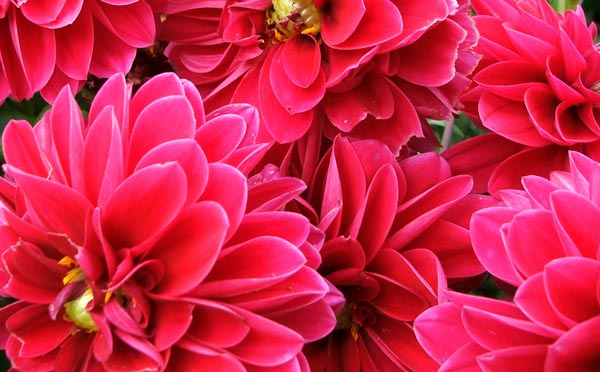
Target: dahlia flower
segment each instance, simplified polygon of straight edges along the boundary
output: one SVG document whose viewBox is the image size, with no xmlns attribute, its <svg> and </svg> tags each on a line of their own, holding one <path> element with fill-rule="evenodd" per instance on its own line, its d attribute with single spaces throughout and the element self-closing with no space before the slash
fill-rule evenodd
<svg viewBox="0 0 600 372">
<path fill-rule="evenodd" d="M 547 0 L 473 0 L 472 5 L 477 15 L 474 19 L 481 38 L 476 49 L 483 57 L 473 77 L 474 84 L 462 97 L 467 112 L 495 135 L 464 141 L 447 156 L 454 168 L 480 168 L 472 159 L 477 159 L 496 166 L 488 172 L 490 192 L 494 193 L 501 189 L 518 187 L 522 176 L 533 173 L 547 178 L 552 169 L 566 169 L 568 149 L 583 152 L 596 159 L 600 159 L 600 51 L 595 43 L 597 32 L 595 24 L 588 25 L 583 11 L 580 6 L 563 14 L 555 12 Z M 465 155 L 462 160 L 450 159 L 475 152 L 474 148 L 482 150 L 469 161 Z M 497 152 L 501 152 L 505 155 L 498 159 Z"/>
<path fill-rule="evenodd" d="M 474 276 L 483 272 L 470 246 L 466 215 L 485 199 L 468 197 L 472 182 L 468 176 L 453 177 L 443 159 L 433 153 L 412 157 L 398 163 L 389 149 L 379 141 L 367 140 L 351 142 L 346 138 L 336 137 L 332 147 L 319 165 L 305 199 L 301 199 L 295 206 L 317 224 L 325 233 L 325 242 L 321 251 L 322 263 L 318 271 L 343 294 L 345 301 L 337 306 L 337 328 L 326 338 L 307 345 L 305 352 L 313 371 L 348 371 L 371 370 L 386 371 L 410 369 L 421 370 L 430 369 L 435 365 L 416 342 L 411 323 L 420 312 L 438 303 L 438 293 L 447 287 L 446 280 Z"/>
<path fill-rule="evenodd" d="M 226 0 L 207 2 L 178 0 L 170 2 L 159 38 L 169 42 L 165 52 L 179 75 L 192 80 L 206 96 L 206 104 L 222 104 L 226 102 L 245 102 L 257 105 L 269 136 L 281 143 L 289 143 L 305 135 L 313 122 L 321 125 L 332 140 L 339 132 L 361 138 L 371 138 L 384 141 L 395 153 L 414 136 L 432 135 L 423 118 L 445 118 L 450 116 L 457 105 L 458 94 L 467 87 L 469 81 L 465 76 L 471 72 L 479 57 L 471 51 L 476 41 L 476 32 L 469 16 L 467 1 L 439 0 L 401 3 L 387 0 L 361 1 L 352 4 L 341 1 L 244 0 L 240 1 Z"/>
<path fill-rule="evenodd" d="M 600 164 L 576 152 L 570 152 L 570 172 L 553 172 L 549 180 L 536 176 L 530 176 L 523 179 L 524 190 L 504 190 L 501 194 L 506 206 L 482 209 L 473 215 L 470 226 L 474 249 L 483 266 L 494 276 L 515 288 L 514 298 L 506 300 L 489 299 L 447 292 L 448 301 L 424 312 L 415 320 L 415 328 L 420 343 L 441 366 L 441 370 L 454 370 L 458 367 L 471 370 L 504 371 L 510 368 L 531 371 L 596 371 L 600 362 L 598 352 L 600 329 L 600 301 L 598 297 L 598 284 L 600 280 L 600 239 L 597 234 L 600 217 L 600 202 L 597 185 L 600 175 Z"/>
<path fill-rule="evenodd" d="M 89 74 L 104 78 L 118 72 L 127 73 L 131 67 L 137 48 L 152 45 L 155 40 L 155 22 L 153 11 L 158 11 L 166 4 L 166 0 L 72 0 L 52 1 L 0 0 L 0 103 L 8 96 L 18 100 L 30 98 L 39 90 L 46 100 L 52 101 L 64 85 L 69 84 L 75 92 L 87 78 Z"/>
<path fill-rule="evenodd" d="M 172 73 L 151 78 L 131 99 L 131 88 L 121 74 L 111 77 L 97 94 L 85 121 L 67 86 L 60 92 L 53 107 L 33 128 L 25 121 L 11 121 L 4 132 L 3 143 L 7 164 L 0 185 L 2 200 L 2 262 L 0 273 L 4 293 L 17 301 L 1 309 L 2 331 L 1 345 L 16 369 L 43 371 L 135 371 L 186 370 L 235 371 L 308 370 L 301 349 L 305 343 L 324 336 L 335 326 L 335 316 L 324 296 L 332 291 L 316 270 L 323 235 L 301 215 L 282 211 L 282 206 L 305 188 L 301 180 L 246 177 L 267 148 L 255 141 L 259 120 L 255 109 L 247 105 L 229 105 L 205 116 L 200 96 L 191 83 L 180 80 Z"/>
</svg>

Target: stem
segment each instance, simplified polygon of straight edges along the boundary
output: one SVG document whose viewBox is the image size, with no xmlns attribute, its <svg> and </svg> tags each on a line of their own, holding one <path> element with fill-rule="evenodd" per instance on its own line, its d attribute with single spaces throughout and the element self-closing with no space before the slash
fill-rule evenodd
<svg viewBox="0 0 600 372">
<path fill-rule="evenodd" d="M 454 123 L 455 118 L 450 118 L 447 122 L 444 128 L 444 130 L 441 143 L 441 147 L 440 151 L 443 151 L 447 149 L 450 145 L 450 143 L 452 138 Z"/>
</svg>

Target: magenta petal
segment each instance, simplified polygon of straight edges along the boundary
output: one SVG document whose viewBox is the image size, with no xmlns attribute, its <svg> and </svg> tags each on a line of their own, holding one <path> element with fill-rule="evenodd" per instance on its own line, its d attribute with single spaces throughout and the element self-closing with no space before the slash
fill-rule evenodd
<svg viewBox="0 0 600 372">
<path fill-rule="evenodd" d="M 445 303 L 426 310 L 418 316 L 414 322 L 414 328 L 417 339 L 421 345 L 433 359 L 442 364 L 460 348 L 469 343 L 472 340 L 463 327 L 461 317 L 461 308 L 455 304 L 451 303 Z"/>
<path fill-rule="evenodd" d="M 377 321 L 373 327 L 365 329 L 370 336 L 364 339 L 373 360 L 384 360 L 388 366 L 380 370 L 394 371 L 400 366 L 404 367 L 408 370 L 415 371 L 421 370 L 426 371 L 433 371 L 438 367 L 434 360 L 425 352 L 417 340 L 412 327 L 407 322 L 400 322 L 392 318 L 386 317 L 378 317 Z M 379 362 L 374 362 L 373 372 L 378 372 L 380 367 Z M 387 354 L 390 349 L 391 355 Z"/>
<path fill-rule="evenodd" d="M 230 354 L 224 353 L 217 353 L 211 349 L 209 354 L 200 353 L 179 347 L 174 347 L 171 352 L 171 357 L 169 363 L 169 367 L 174 371 L 183 371 L 188 370 L 191 368 L 201 371 L 216 371 L 239 372 L 247 372 L 247 370 L 243 364 L 236 358 Z"/>
<path fill-rule="evenodd" d="M 544 282 L 549 301 L 558 314 L 571 326 L 579 322 L 582 322 L 600 314 L 600 305 L 598 302 L 597 293 L 598 289 L 597 285 L 600 277 L 600 262 L 591 259 L 579 257 L 567 257 L 553 261 L 546 266 L 544 273 Z M 572 273 L 577 273 L 577 275 L 572 275 Z"/>
<path fill-rule="evenodd" d="M 83 231 L 82 227 L 87 214 L 92 207 L 88 200 L 81 194 L 70 188 L 58 183 L 24 173 L 8 166 L 7 171 L 16 181 L 19 186 L 24 192 L 27 203 L 38 219 L 42 222 L 49 232 L 51 232 L 68 235 L 76 244 L 83 244 Z"/>
<path fill-rule="evenodd" d="M 545 362 L 548 351 L 548 345 L 529 345 L 516 347 L 512 347 L 482 354 L 477 357 L 477 362 L 482 369 L 488 371 L 516 370 L 521 371 L 548 371 L 544 367 Z"/>
<path fill-rule="evenodd" d="M 464 40 L 468 33 L 460 26 L 457 23 L 446 21 L 429 30 L 415 42 L 398 50 L 402 62 L 399 67 L 397 74 L 400 77 L 414 84 L 431 87 L 434 86 L 441 86 L 451 81 L 456 76 L 455 64 L 458 57 L 459 46 Z M 430 50 L 436 50 L 436 59 L 430 58 Z"/>
<path fill-rule="evenodd" d="M 305 268 L 293 276 L 289 280 L 277 285 L 272 298 L 258 298 L 261 296 L 249 295 L 258 299 L 253 302 L 239 302 L 240 307 L 258 313 L 270 309 L 277 309 L 275 315 L 271 315 L 269 318 L 299 333 L 309 342 L 319 339 L 329 334 L 334 328 L 336 323 L 335 314 L 330 306 L 322 296 L 328 289 L 319 274 L 315 271 Z M 316 283 L 321 283 L 320 289 Z M 271 287 L 269 291 L 275 288 Z"/>
<path fill-rule="evenodd" d="M 150 251 L 147 258 L 156 258 L 164 263 L 165 274 L 155 292 L 171 295 L 177 295 L 185 293 L 201 283 L 211 270 L 220 252 L 228 226 L 227 216 L 221 207 L 213 202 L 200 202 L 184 210 Z"/>
<path fill-rule="evenodd" d="M 540 87 L 534 86 L 527 90 L 524 97 L 524 102 L 527 109 L 530 114 L 530 118 L 532 122 L 539 134 L 541 136 L 549 141 L 563 145 L 570 145 L 576 143 L 573 141 L 565 141 L 555 127 L 561 124 L 557 122 L 556 112 L 557 106 L 560 102 L 549 88 L 545 86 Z"/>
<path fill-rule="evenodd" d="M 224 250 L 205 281 L 194 293 L 204 296 L 223 297 L 229 297 L 268 287 L 290 276 L 299 270 L 306 263 L 306 259 L 298 248 L 293 246 L 288 242 L 279 238 L 267 236 L 262 236 Z"/>
<path fill-rule="evenodd" d="M 362 4 L 352 4 L 355 9 L 349 10 L 347 6 L 342 4 L 343 1 L 336 0 L 328 4 L 333 16 L 325 16 L 322 22 L 322 32 L 325 43 L 337 49 L 357 49 L 371 47 L 389 40 L 401 33 L 402 29 L 402 16 L 396 5 L 391 2 L 382 2 L 375 0 L 361 0 L 365 8 L 363 13 Z M 343 15 L 337 11 L 337 7 L 351 13 L 345 13 L 349 17 L 342 20 L 336 18 Z M 387 27 L 380 27 L 383 23 Z M 359 20 L 358 24 L 354 23 Z"/>
<path fill-rule="evenodd" d="M 345 133 L 351 130 L 369 115 L 377 119 L 389 119 L 394 112 L 395 101 L 386 81 L 374 75 L 365 79 L 355 88 L 341 93 L 327 92 L 323 100 L 323 109 L 331 123 Z"/>
<path fill-rule="evenodd" d="M 153 148 L 141 158 L 136 167 L 136 171 L 144 167 L 154 164 L 159 164 L 169 162 L 177 162 L 185 172 L 187 180 L 187 189 L 188 193 L 185 204 L 188 205 L 198 200 L 205 189 L 208 182 L 208 162 L 200 146 L 193 139 L 181 139 L 163 143 Z"/>
<path fill-rule="evenodd" d="M 312 37 L 303 36 L 305 37 L 293 37 L 285 43 L 281 52 L 282 58 L 286 63 L 283 63 L 283 68 L 291 82 L 297 86 L 304 88 L 308 88 L 316 80 L 318 75 L 321 70 L 321 57 L 320 46 L 317 41 Z"/>
<path fill-rule="evenodd" d="M 168 96 L 184 96 L 185 92 L 180 79 L 173 73 L 163 73 L 154 77 L 143 84 L 131 99 L 129 115 L 135 121 L 144 109 L 155 101 Z"/>
<path fill-rule="evenodd" d="M 552 214 L 547 211 L 537 210 L 529 210 L 520 213 L 514 217 L 510 225 L 506 238 L 506 242 L 508 249 L 508 253 L 515 267 L 526 277 L 530 276 L 543 270 L 544 266 L 554 258 L 563 257 L 566 253 L 560 243 L 560 239 L 554 227 L 554 220 Z M 536 251 L 535 255 L 531 254 L 532 250 Z"/>
<path fill-rule="evenodd" d="M 182 302 L 160 301 L 155 301 L 153 306 L 152 321 L 155 334 L 154 343 L 159 351 L 165 350 L 174 344 L 187 332 L 192 320 L 192 312 L 194 308 L 192 304 Z"/>
<path fill-rule="evenodd" d="M 361 161 L 356 151 L 348 139 L 343 137 L 337 137 L 334 141 L 331 157 L 325 176 L 322 192 L 320 210 L 321 208 L 321 219 L 320 226 L 325 230 L 329 230 L 329 226 L 323 226 L 326 219 L 326 215 L 336 211 L 342 207 L 341 226 L 341 228 L 346 228 L 351 222 L 363 203 L 367 189 L 367 183 L 366 176 L 362 173 L 355 170 L 363 168 Z M 332 231 L 335 235 L 339 235 L 337 231 Z"/>
<path fill-rule="evenodd" d="M 267 180 L 261 183 L 251 185 L 248 191 L 248 203 L 246 207 L 246 211 L 255 213 L 260 212 L 265 212 L 274 211 L 284 207 L 287 203 L 295 198 L 299 195 L 306 189 L 306 185 L 300 179 L 293 177 L 282 177 Z M 248 183 L 251 183 L 253 178 L 257 176 L 261 177 L 262 173 L 251 178 Z"/>
<path fill-rule="evenodd" d="M 33 305 L 22 309 L 13 314 L 6 322 L 6 327 L 22 341 L 22 345 L 19 354 L 20 357 L 27 358 L 31 358 L 40 356 L 53 350 L 61 344 L 70 335 L 74 325 L 70 322 L 61 319 L 53 320 L 49 317 L 47 305 Z"/>
<path fill-rule="evenodd" d="M 104 2 L 98 3 L 94 10 L 94 16 L 123 41 L 132 47 L 139 48 L 150 46 L 154 40 L 156 32 L 154 18 L 150 7 L 145 1 L 138 1 L 130 3 L 126 6 L 113 6 L 109 5 Z"/>
<path fill-rule="evenodd" d="M 518 101 L 523 101 L 525 93 L 531 87 L 545 83 L 545 79 L 544 70 L 538 66 L 528 62 L 520 60 L 510 60 L 497 62 L 490 65 L 481 70 L 475 77 L 475 81 L 487 91 L 507 99 Z"/>
<path fill-rule="evenodd" d="M 587 199 L 577 194 L 567 191 L 557 191 L 551 194 L 551 204 L 558 223 L 560 224 L 560 230 L 566 234 L 566 239 L 563 240 L 563 244 L 569 249 L 574 249 L 579 252 L 584 256 L 596 259 L 600 245 L 600 237 L 597 233 L 600 226 L 600 210 Z"/>
<path fill-rule="evenodd" d="M 102 306 L 102 311 L 104 316 L 114 329 L 118 329 L 136 337 L 144 337 L 144 330 L 140 325 L 124 307 L 122 307 L 118 300 L 112 299 Z"/>
<path fill-rule="evenodd" d="M 195 139 L 200 145 L 204 151 L 209 162 L 218 162 L 222 160 L 232 153 L 240 144 L 246 132 L 246 123 L 241 116 L 230 114 L 225 114 L 214 117 L 198 129 L 195 135 Z"/>
<path fill-rule="evenodd" d="M 241 360 L 253 365 L 265 367 L 276 366 L 287 362 L 298 354 L 304 344 L 304 340 L 299 334 L 288 328 L 258 315 L 240 309 L 236 309 L 245 319 L 247 323 L 250 327 L 250 331 L 243 341 L 228 350 L 234 354 Z"/>
<path fill-rule="evenodd" d="M 600 339 L 598 336 L 600 333 L 600 317 L 596 316 L 589 320 L 579 324 L 566 333 L 550 346 L 547 357 L 545 366 L 547 371 L 554 372 L 573 370 L 573 371 L 590 372 L 597 370 L 599 361 L 598 350 L 600 347 Z"/>
<path fill-rule="evenodd" d="M 83 178 L 82 169 L 84 120 L 80 108 L 75 100 L 71 91 L 68 86 L 61 90 L 55 100 L 54 105 L 49 115 L 50 123 L 50 128 L 54 145 L 65 179 L 66 183 L 76 190 L 83 190 Z"/>
<path fill-rule="evenodd" d="M 41 89 L 47 82 L 52 75 L 55 67 L 56 55 L 56 41 L 53 31 L 39 26 L 26 20 L 18 11 L 13 12 L 9 12 L 9 19 L 10 31 L 15 41 L 15 48 L 30 88 L 35 92 Z M 35 44 L 30 40 L 36 40 Z"/>
<path fill-rule="evenodd" d="M 453 174 L 468 174 L 472 176 L 474 181 L 474 185 L 473 192 L 480 193 L 488 192 L 488 184 L 489 178 L 498 164 L 523 147 L 496 134 L 491 134 L 485 134 L 470 138 L 458 143 L 442 153 L 442 155 L 449 164 L 452 170 Z M 494 151 L 489 151 L 489 148 L 494 148 Z"/>
<path fill-rule="evenodd" d="M 112 352 L 107 360 L 103 363 L 103 367 L 109 370 L 122 372 L 135 370 L 134 371 L 154 370 L 161 369 L 163 362 L 161 356 L 151 343 L 145 338 L 139 338 L 128 334 L 118 330 L 112 331 L 115 334 Z"/>
<path fill-rule="evenodd" d="M 225 240 L 228 240 L 233 234 L 239 225 L 243 217 L 245 212 L 248 194 L 247 187 L 247 179 L 236 169 L 228 165 L 219 163 L 211 163 L 209 166 L 209 174 L 208 183 L 200 199 L 214 201 L 218 203 L 226 212 L 229 225 L 227 234 Z"/>
<path fill-rule="evenodd" d="M 550 172 L 557 169 L 565 169 L 568 163 L 567 154 L 567 148 L 556 145 L 550 145 L 543 147 L 530 147 L 509 156 L 495 169 L 489 180 L 489 192 L 492 194 L 498 194 L 499 190 L 513 188 L 511 189 L 521 189 L 521 178 L 530 175 L 537 175 L 548 178 Z"/>
<path fill-rule="evenodd" d="M 95 40 L 105 40 L 105 43 L 94 43 L 94 48 L 89 70 L 90 74 L 100 77 L 109 77 L 116 73 L 124 74 L 131 69 L 136 53 L 136 49 L 125 43 L 99 22 L 94 22 L 94 36 Z"/>
<path fill-rule="evenodd" d="M 488 350 L 486 350 L 474 342 L 470 342 L 457 350 L 451 357 L 446 360 L 439 370 L 439 372 L 461 371 L 462 372 L 480 372 L 481 368 L 477 363 L 476 357 Z"/>
<path fill-rule="evenodd" d="M 305 70 L 302 73 L 293 71 L 305 77 L 304 81 L 298 76 L 290 75 L 290 71 L 285 66 L 289 64 L 299 63 L 303 63 L 303 59 L 286 55 L 297 51 L 291 50 L 285 46 L 276 49 L 272 54 L 272 58 L 268 58 L 265 62 L 265 66 L 261 71 L 261 80 L 263 74 L 268 72 L 269 76 L 270 88 L 279 102 L 290 115 L 306 112 L 316 106 L 322 99 L 325 93 L 325 75 L 320 66 L 320 50 L 317 42 L 313 37 L 304 36 L 300 39 L 308 39 L 305 41 L 299 41 L 294 43 L 302 47 L 309 56 L 308 60 L 315 59 L 311 56 L 317 54 L 319 63 L 311 68 L 315 71 Z M 302 85 L 295 84 L 298 79 Z M 298 71 L 300 67 L 293 69 Z M 265 102 L 261 101 L 261 106 Z"/>
<path fill-rule="evenodd" d="M 84 0 L 63 0 L 61 1 L 47 1 L 27 2 L 21 5 L 21 10 L 26 18 L 33 23 L 51 29 L 56 29 L 64 27 L 71 24 L 78 19 Z"/>
<path fill-rule="evenodd" d="M 129 136 L 129 101 L 131 93 L 131 86 L 126 85 L 124 74 L 113 74 L 104 84 L 95 97 L 91 105 L 88 116 L 88 122 L 91 127 L 99 114 L 110 106 L 115 116 L 115 121 L 121 125 L 126 126 L 122 128 L 122 133 Z"/>
<path fill-rule="evenodd" d="M 546 145 L 549 141 L 541 137 L 538 133 L 530 118 L 526 106 L 521 102 L 512 101 L 487 92 L 482 95 L 479 105 L 479 110 L 482 122 L 485 127 L 515 142 L 529 146 L 534 146 L 536 147 Z"/>
<path fill-rule="evenodd" d="M 366 269 L 379 282 L 380 290 L 375 298 L 370 301 L 376 308 L 391 318 L 406 321 L 412 321 L 423 311 L 437 302 L 436 293 L 432 293 L 428 283 L 420 276 L 415 267 L 399 253 L 391 250 L 383 250 Z M 441 273 L 441 267 L 433 254 L 427 252 L 429 256 L 426 260 L 429 265 L 434 264 Z"/>
<path fill-rule="evenodd" d="M 539 324 L 559 330 L 566 330 L 567 328 L 560 318 L 550 302 L 545 288 L 543 272 L 540 272 L 530 277 L 523 283 L 519 287 L 515 295 L 514 300 L 517 305 L 531 319 Z"/>
<path fill-rule="evenodd" d="M 38 247 L 26 242 L 22 242 L 6 250 L 2 256 L 5 268 L 9 275 L 9 279 L 5 286 L 4 290 L 11 296 L 33 303 L 44 303 L 49 304 L 53 302 L 63 287 L 62 280 L 66 273 L 66 269 L 58 264 L 56 260 L 46 257 Z"/>
<path fill-rule="evenodd" d="M 500 232 L 501 226 L 505 223 L 510 222 L 516 213 L 514 210 L 502 207 L 494 207 L 485 209 L 474 214 L 471 220 L 470 228 L 472 241 L 475 252 L 484 267 L 493 275 L 508 283 L 518 285 L 524 280 L 514 267 L 507 252 Z"/>
<path fill-rule="evenodd" d="M 252 312 L 262 314 L 266 312 L 270 314 L 270 319 L 277 321 L 284 325 L 302 323 L 289 318 L 301 317 L 298 313 L 303 313 L 302 309 L 323 299 L 324 295 L 331 290 L 320 275 L 314 270 L 304 266 L 298 271 L 284 280 L 259 291 L 249 292 L 241 295 L 228 298 L 228 302 Z M 313 325 L 316 327 L 325 327 L 332 326 L 331 319 L 327 317 L 334 314 L 327 310 L 326 312 L 321 314 L 311 313 L 310 316 L 320 316 L 326 323 Z M 300 324 L 298 327 L 291 328 L 299 332 L 304 326 Z M 313 309 L 324 309 L 320 305 L 316 305 Z M 307 329 L 313 326 L 306 325 Z"/>
<path fill-rule="evenodd" d="M 271 83 L 272 76 L 270 67 L 272 63 L 274 53 L 270 53 L 260 72 L 258 82 L 258 99 L 263 121 L 267 129 L 276 141 L 282 143 L 286 143 L 294 141 L 298 139 L 308 131 L 313 119 L 313 112 L 312 110 L 291 114 L 289 110 L 280 104 L 279 99 L 274 92 L 274 88 Z M 296 91 L 303 88 L 296 87 Z M 298 103 L 303 106 L 303 101 Z M 313 107 L 317 102 L 312 102 Z"/>
<path fill-rule="evenodd" d="M 396 173 L 391 165 L 387 165 L 382 167 L 374 176 L 367 192 L 364 209 L 360 223 L 360 229 L 357 235 L 357 239 L 362 245 L 365 250 L 367 261 L 371 259 L 381 247 L 389 234 L 396 213 L 398 202 L 398 183 Z"/>
<path fill-rule="evenodd" d="M 399 206 L 392 230 L 395 230 L 392 236 L 388 238 L 384 244 L 383 248 L 395 248 L 402 247 L 420 235 L 424 230 L 432 225 L 469 193 L 472 187 L 472 181 L 470 177 L 466 176 L 455 176 L 442 181 L 433 187 Z"/>
<path fill-rule="evenodd" d="M 119 124 L 116 119 L 115 114 L 111 107 L 107 106 L 105 110 L 101 111 L 94 122 L 89 127 L 86 137 L 83 153 L 83 173 L 84 191 L 89 200 L 98 205 L 103 206 L 116 187 L 122 182 L 124 175 L 123 152 L 123 147 Z"/>
<path fill-rule="evenodd" d="M 195 123 L 194 114 L 190 104 L 184 96 L 168 96 L 157 100 L 148 105 L 138 116 L 132 129 L 129 145 L 128 162 L 128 169 L 133 169 L 142 156 L 155 146 L 168 141 L 178 139 L 193 138 L 195 130 Z M 167 122 L 172 124 L 166 126 Z"/>
<path fill-rule="evenodd" d="M 470 307 L 465 307 L 463 311 L 463 321 L 465 328 L 471 337 L 480 345 L 489 350 L 503 349 L 508 347 L 521 346 L 536 344 L 548 344 L 552 342 L 554 338 L 553 334 L 536 324 L 529 321 L 525 321 Z"/>
<path fill-rule="evenodd" d="M 31 175 L 35 175 L 44 178 L 48 177 L 50 171 L 48 162 L 46 158 L 42 156 L 42 152 L 31 126 L 27 121 L 21 120 L 11 120 L 5 129 L 2 140 L 2 145 L 5 158 L 7 163 Z"/>
<path fill-rule="evenodd" d="M 181 167 L 175 163 L 168 163 L 163 165 L 155 165 L 149 166 L 135 173 L 121 183 L 108 200 L 102 214 L 102 223 L 104 234 L 114 249 L 121 247 L 132 247 L 159 233 L 176 217 L 183 205 L 187 196 L 187 180 Z"/>
<path fill-rule="evenodd" d="M 250 331 L 249 326 L 243 317 L 230 308 L 217 303 L 207 302 L 198 302 L 193 311 L 193 320 L 187 332 L 188 336 L 204 345 L 219 349 L 232 347 L 243 341 Z"/>
<path fill-rule="evenodd" d="M 322 19 L 322 35 L 324 40 L 327 45 L 337 45 L 347 40 L 355 32 L 356 28 L 361 21 L 366 11 L 364 1 L 349 3 L 346 1 L 334 1 L 328 4 L 328 15 Z"/>
<path fill-rule="evenodd" d="M 56 60 L 57 67 L 67 76 L 73 79 L 80 80 L 86 80 L 92 56 L 94 41 L 94 35 L 92 15 L 88 7 L 84 7 L 74 21 L 67 27 L 55 30 L 56 41 L 60 48 L 60 52 L 57 53 Z"/>
<path fill-rule="evenodd" d="M 305 217 L 297 213 L 293 213 L 282 211 L 267 212 L 251 213 L 245 215 L 234 236 L 228 241 L 228 245 L 234 245 L 261 236 L 276 236 L 288 241 L 296 246 L 302 245 L 307 239 L 310 229 L 310 225 Z"/>
<path fill-rule="evenodd" d="M 54 362 L 54 372 L 70 372 L 73 370 L 84 370 L 84 365 L 88 364 L 89 360 L 90 350 L 94 340 L 95 339 L 85 332 L 77 332 L 73 334 L 63 342 L 57 355 Z"/>
</svg>

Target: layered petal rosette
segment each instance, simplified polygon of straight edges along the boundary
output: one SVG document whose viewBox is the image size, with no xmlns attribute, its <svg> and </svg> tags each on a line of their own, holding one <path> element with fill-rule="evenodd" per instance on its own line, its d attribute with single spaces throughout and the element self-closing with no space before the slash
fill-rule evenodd
<svg viewBox="0 0 600 372">
<path fill-rule="evenodd" d="M 75 92 L 87 78 L 89 74 L 104 78 L 119 72 L 125 74 L 131 67 L 136 53 L 136 49 L 154 44 L 156 31 L 154 12 L 160 10 L 167 3 L 163 0 L 66 0 L 48 1 L 26 0 L 16 1 L 3 1 L 4 5 L 0 5 L 0 103 L 8 96 L 17 100 L 31 98 L 34 93 L 40 91 L 46 100 L 53 101 L 64 84 L 69 84 Z"/>
<path fill-rule="evenodd" d="M 479 170 L 482 162 L 494 164 L 485 175 L 492 193 L 505 188 L 518 188 L 522 175 L 537 174 L 547 178 L 552 169 L 568 169 L 567 150 L 580 151 L 599 160 L 600 116 L 600 52 L 595 42 L 597 32 L 595 24 L 588 25 L 581 7 L 561 13 L 555 12 L 547 0 L 473 0 L 472 5 L 476 13 L 474 19 L 480 34 L 480 41 L 476 49 L 483 57 L 473 77 L 474 83 L 470 90 L 462 97 L 468 113 L 495 134 L 462 142 L 448 157 L 453 166 Z"/>
<path fill-rule="evenodd" d="M 470 246 L 466 215 L 485 200 L 470 196 L 471 180 L 466 176 L 452 176 L 447 165 L 438 155 L 431 153 L 413 157 L 398 163 L 389 149 L 381 143 L 373 140 L 351 142 L 338 136 L 319 166 L 306 196 L 296 206 L 324 231 L 327 238 L 321 252 L 322 261 L 319 272 L 344 295 L 345 303 L 337 308 L 337 327 L 327 338 L 307 345 L 306 352 L 312 371 L 349 371 L 376 370 L 383 371 L 432 369 L 435 364 L 418 345 L 411 324 L 418 314 L 437 303 L 439 292 L 447 288 L 447 276 L 452 281 L 484 272 Z"/>
<path fill-rule="evenodd" d="M 43 371 L 139 371 L 186 370 L 235 371 L 307 370 L 301 350 L 305 342 L 322 337 L 335 326 L 335 316 L 323 296 L 331 290 L 316 270 L 323 235 L 298 214 L 280 211 L 283 205 L 305 188 L 301 181 L 287 177 L 274 186 L 269 178 L 246 178 L 267 148 L 256 140 L 258 113 L 249 105 L 225 106 L 205 116 L 200 96 L 192 84 L 167 73 L 150 80 L 131 99 L 131 89 L 122 75 L 112 76 L 97 94 L 85 121 L 67 86 L 59 93 L 54 106 L 33 128 L 25 121 L 11 121 L 2 139 L 7 162 L 1 190 L 3 205 L 1 238 L 2 244 L 2 293 L 17 300 L 0 310 L 3 327 L 2 347 L 16 369 Z"/>
<path fill-rule="evenodd" d="M 549 179 L 533 176 L 523 178 L 524 190 L 506 190 L 501 193 L 506 206 L 486 208 L 475 213 L 471 221 L 471 235 L 476 254 L 486 269 L 493 275 L 516 289 L 514 295 L 507 300 L 500 300 L 448 293 L 449 301 L 426 311 L 414 323 L 420 343 L 441 366 L 441 370 L 454 370 L 460 367 L 469 370 L 502 371 L 512 368 L 530 371 L 596 371 L 600 362 L 597 351 L 600 332 L 600 301 L 598 297 L 600 274 L 598 224 L 600 213 L 597 182 L 600 178 L 600 164 L 579 153 L 570 152 L 570 172 L 554 172 Z"/>
<path fill-rule="evenodd" d="M 425 125 L 424 118 L 447 118 L 458 104 L 457 97 L 468 85 L 467 77 L 479 58 L 472 50 L 476 40 L 476 33 L 468 12 L 468 1 L 440 0 L 402 3 L 386 0 L 366 0 L 351 4 L 341 1 L 281 0 L 237 1 L 227 0 L 208 2 L 178 0 L 170 3 L 160 37 L 169 42 L 166 52 L 177 72 L 197 84 L 207 96 L 207 103 L 244 102 L 255 104 L 259 109 L 269 136 L 282 143 L 292 142 L 306 134 L 312 123 L 324 128 L 332 140 L 339 132 L 360 138 L 371 138 L 384 141 L 395 153 L 414 136 L 421 137 L 432 134 Z"/>
</svg>

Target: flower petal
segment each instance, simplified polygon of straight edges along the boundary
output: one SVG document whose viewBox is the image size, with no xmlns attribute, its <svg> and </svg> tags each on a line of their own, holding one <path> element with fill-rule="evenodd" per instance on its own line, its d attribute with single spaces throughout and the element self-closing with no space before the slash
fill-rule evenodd
<svg viewBox="0 0 600 372">
<path fill-rule="evenodd" d="M 212 269 L 220 252 L 228 226 L 227 216 L 221 207 L 213 202 L 200 202 L 188 208 L 180 214 L 167 231 L 151 249 L 145 259 L 158 259 L 164 263 L 165 273 L 155 292 L 171 295 L 180 295 L 187 292 L 202 282 Z"/>
<path fill-rule="evenodd" d="M 102 218 L 102 227 L 106 238 L 114 249 L 121 247 L 132 247 L 159 233 L 177 216 L 184 204 L 187 194 L 187 181 L 183 170 L 177 163 L 168 163 L 163 165 L 153 165 L 144 168 L 123 181 L 110 197 L 103 211 Z"/>
</svg>

